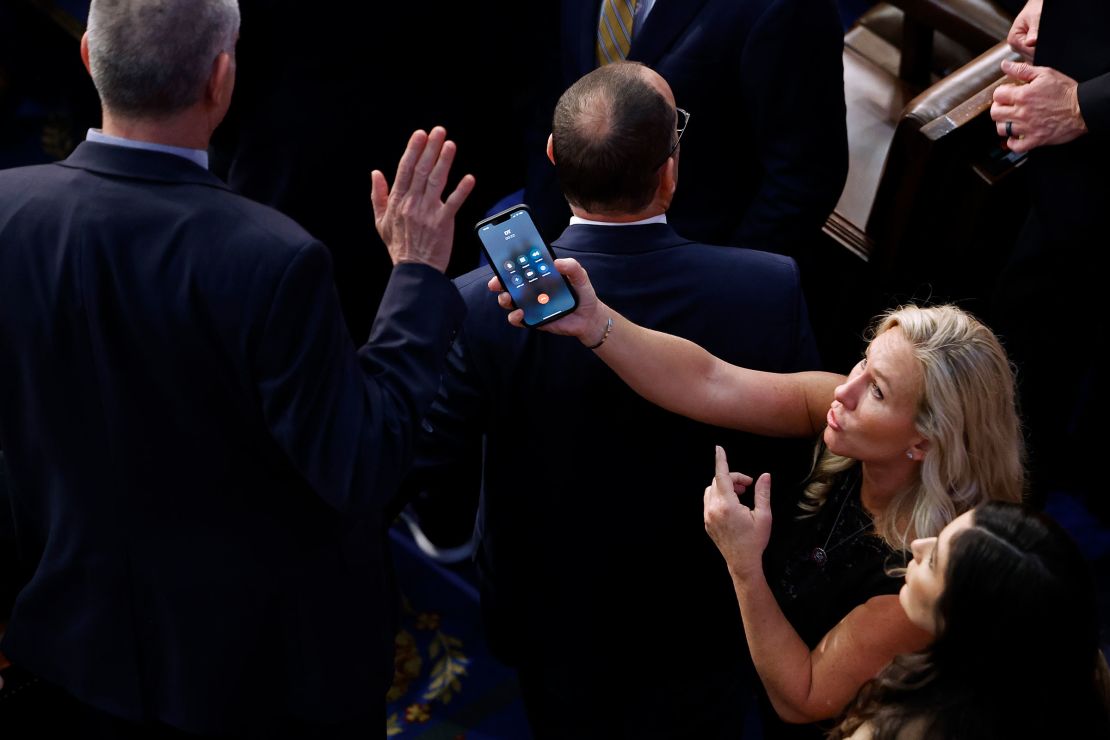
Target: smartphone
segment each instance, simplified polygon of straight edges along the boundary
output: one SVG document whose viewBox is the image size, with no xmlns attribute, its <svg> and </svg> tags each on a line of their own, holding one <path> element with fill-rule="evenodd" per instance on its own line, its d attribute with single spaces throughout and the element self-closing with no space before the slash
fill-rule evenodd
<svg viewBox="0 0 1110 740">
<path fill-rule="evenodd" d="M 567 280 L 554 268 L 554 256 L 542 239 L 534 223 L 528 206 L 519 204 L 481 221 L 474 227 L 487 258 L 516 306 L 524 311 L 524 326 L 535 327 L 557 319 L 575 310 L 578 304 L 577 296 Z"/>
</svg>

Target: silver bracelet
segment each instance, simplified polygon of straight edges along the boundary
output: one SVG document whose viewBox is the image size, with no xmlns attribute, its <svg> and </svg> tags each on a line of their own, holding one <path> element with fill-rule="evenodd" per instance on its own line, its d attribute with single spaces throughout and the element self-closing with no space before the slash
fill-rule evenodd
<svg viewBox="0 0 1110 740">
<path fill-rule="evenodd" d="M 594 350 L 601 346 L 607 339 L 614 325 L 611 315 L 607 320 L 606 327 L 603 336 L 596 344 L 587 346 L 587 349 Z"/>
</svg>

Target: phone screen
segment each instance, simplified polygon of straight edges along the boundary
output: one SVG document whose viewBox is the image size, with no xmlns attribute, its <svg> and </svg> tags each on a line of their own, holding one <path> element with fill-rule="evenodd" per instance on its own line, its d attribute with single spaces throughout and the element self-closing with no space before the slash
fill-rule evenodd
<svg viewBox="0 0 1110 740">
<path fill-rule="evenodd" d="M 508 291 L 516 306 L 524 311 L 524 325 L 535 326 L 574 310 L 578 303 L 568 283 L 554 268 L 552 254 L 541 238 L 526 207 L 518 206 L 478 223 L 477 233 L 503 285 Z"/>
</svg>

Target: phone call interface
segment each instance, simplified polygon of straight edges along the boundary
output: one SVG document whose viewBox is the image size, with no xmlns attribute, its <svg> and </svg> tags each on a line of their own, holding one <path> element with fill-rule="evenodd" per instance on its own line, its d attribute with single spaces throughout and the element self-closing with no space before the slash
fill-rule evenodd
<svg viewBox="0 0 1110 740">
<path fill-rule="evenodd" d="M 523 310 L 525 323 L 533 325 L 557 314 L 574 308 L 574 300 L 564 280 L 556 271 L 549 251 L 544 244 L 527 211 L 522 209 L 512 212 L 503 222 L 486 224 L 479 229 L 479 235 L 503 283 L 516 305 Z"/>
</svg>

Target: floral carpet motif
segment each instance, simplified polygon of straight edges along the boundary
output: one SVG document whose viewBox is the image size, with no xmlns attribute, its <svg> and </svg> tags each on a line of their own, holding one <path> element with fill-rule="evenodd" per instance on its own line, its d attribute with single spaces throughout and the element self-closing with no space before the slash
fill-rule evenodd
<svg viewBox="0 0 1110 740">
<path fill-rule="evenodd" d="M 387 736 L 391 738 L 419 738 L 457 740 L 525 740 L 530 737 L 513 671 L 497 662 L 487 651 L 482 634 L 477 590 L 472 570 L 468 567 L 449 569 L 427 559 L 413 543 L 406 529 L 395 527 L 390 533 L 394 564 L 403 600 L 401 627 L 395 639 L 395 671 L 393 684 L 387 695 Z"/>
<path fill-rule="evenodd" d="M 464 650 L 462 640 L 441 630 L 441 614 L 434 612 L 415 612 L 406 600 L 404 607 L 405 624 L 412 622 L 414 629 L 401 628 L 396 637 L 395 674 L 393 684 L 387 696 L 388 703 L 399 703 L 406 698 L 415 700 L 405 706 L 403 711 L 393 711 L 387 717 L 387 735 L 391 737 L 402 735 L 408 725 L 426 724 L 432 717 L 433 710 L 447 706 L 461 690 L 470 661 Z M 425 664 L 431 664 L 426 673 Z"/>
</svg>

